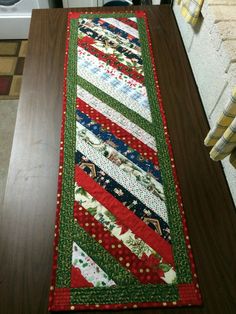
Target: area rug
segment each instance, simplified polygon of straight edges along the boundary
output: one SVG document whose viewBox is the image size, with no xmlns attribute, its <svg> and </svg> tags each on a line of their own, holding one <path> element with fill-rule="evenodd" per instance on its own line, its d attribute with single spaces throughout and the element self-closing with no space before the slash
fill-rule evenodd
<svg viewBox="0 0 236 314">
<path fill-rule="evenodd" d="M 18 99 L 20 94 L 20 90 L 21 86 L 24 63 L 27 51 L 28 41 L 26 40 L 1 40 L 0 43 L 0 99 Z"/>
<path fill-rule="evenodd" d="M 171 307 L 201 304 L 201 299 L 186 224 L 180 190 L 178 183 L 154 61 L 147 18 L 143 11 L 136 11 L 129 13 L 69 13 L 64 73 L 64 98 L 61 136 L 55 233 L 53 269 L 49 300 L 49 311 L 75 310 L 105 310 L 150 307 Z"/>
</svg>

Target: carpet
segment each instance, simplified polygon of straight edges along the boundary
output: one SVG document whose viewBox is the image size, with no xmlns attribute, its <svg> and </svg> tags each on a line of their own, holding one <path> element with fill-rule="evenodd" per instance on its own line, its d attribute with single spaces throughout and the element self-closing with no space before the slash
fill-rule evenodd
<svg viewBox="0 0 236 314">
<path fill-rule="evenodd" d="M 49 299 L 49 311 L 72 310 L 106 310 L 149 307 L 171 307 L 202 304 L 197 279 L 176 172 L 153 55 L 147 19 L 144 11 L 135 11 L 130 13 L 91 14 L 69 13 L 64 72 L 65 77 L 60 152 L 52 280 Z"/>
<path fill-rule="evenodd" d="M 26 40 L 2 40 L 0 43 L 0 99 L 18 99 L 19 97 L 21 85 L 24 63 L 26 57 L 28 41 Z"/>
</svg>

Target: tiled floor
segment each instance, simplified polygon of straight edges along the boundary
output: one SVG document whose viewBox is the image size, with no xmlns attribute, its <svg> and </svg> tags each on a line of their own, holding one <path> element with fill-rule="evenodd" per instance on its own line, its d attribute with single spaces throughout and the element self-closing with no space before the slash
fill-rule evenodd
<svg viewBox="0 0 236 314">
<path fill-rule="evenodd" d="M 19 97 L 20 90 L 23 71 L 24 63 L 27 51 L 28 41 L 26 40 L 20 41 L 22 40 L 18 40 L 12 41 L 0 41 L 0 99 L 18 99 Z"/>
</svg>

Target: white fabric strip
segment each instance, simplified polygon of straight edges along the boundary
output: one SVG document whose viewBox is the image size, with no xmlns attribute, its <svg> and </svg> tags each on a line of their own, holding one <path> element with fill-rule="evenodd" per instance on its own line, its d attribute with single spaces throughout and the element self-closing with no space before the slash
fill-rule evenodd
<svg viewBox="0 0 236 314">
<path fill-rule="evenodd" d="M 101 153 L 94 148 L 88 144 L 77 135 L 76 138 L 76 149 L 83 154 L 112 178 L 126 189 L 131 193 L 151 210 L 161 217 L 167 224 L 168 222 L 167 210 L 164 202 L 160 199 L 154 195 L 138 182 L 135 178 L 130 176 L 127 180 L 127 173 L 125 172 L 112 162 L 101 154 Z"/>
<path fill-rule="evenodd" d="M 120 90 L 116 89 L 108 82 L 103 80 L 101 76 L 101 73 L 93 73 L 88 70 L 84 67 L 82 66 L 82 62 L 78 61 L 78 63 L 77 74 L 84 79 L 104 92 L 109 95 L 112 95 L 112 97 L 123 104 L 130 109 L 136 112 L 141 116 L 147 120 L 151 122 L 152 121 L 150 111 L 147 109 L 141 106 L 138 101 L 136 101 L 130 97 L 128 97 L 125 93 Z"/>
<path fill-rule="evenodd" d="M 145 144 L 156 152 L 157 150 L 154 137 L 141 128 L 140 127 L 129 120 L 121 114 L 113 109 L 97 98 L 79 86 L 77 86 L 77 97 L 81 99 L 85 102 L 90 106 L 109 119 L 112 117 L 112 121 L 122 128 Z"/>
<path fill-rule="evenodd" d="M 137 30 L 130 26 L 116 19 L 112 18 L 101 18 L 101 20 L 102 20 L 117 27 L 118 28 L 128 33 L 129 34 L 133 35 L 134 37 L 139 38 L 139 34 Z"/>
</svg>

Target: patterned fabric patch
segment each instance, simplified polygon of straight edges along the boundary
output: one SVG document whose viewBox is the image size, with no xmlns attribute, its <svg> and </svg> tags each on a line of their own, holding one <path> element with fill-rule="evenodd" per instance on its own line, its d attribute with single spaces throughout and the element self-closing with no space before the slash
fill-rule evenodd
<svg viewBox="0 0 236 314">
<path fill-rule="evenodd" d="M 132 13 L 116 13 L 97 14 L 69 13 L 66 45 L 63 116 L 61 138 L 56 223 L 55 232 L 53 273 L 49 301 L 49 311 L 88 310 L 108 310 L 132 308 L 198 305 L 201 301 L 195 270 L 172 153 L 154 64 L 146 14 L 140 10 Z"/>
<path fill-rule="evenodd" d="M 80 271 L 82 276 L 95 287 L 113 286 L 116 285 L 114 281 L 109 279 L 108 275 L 85 253 L 76 243 L 73 243 L 72 263 L 73 267 L 78 268 Z"/>
</svg>

